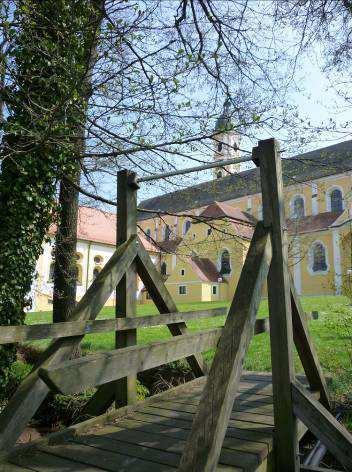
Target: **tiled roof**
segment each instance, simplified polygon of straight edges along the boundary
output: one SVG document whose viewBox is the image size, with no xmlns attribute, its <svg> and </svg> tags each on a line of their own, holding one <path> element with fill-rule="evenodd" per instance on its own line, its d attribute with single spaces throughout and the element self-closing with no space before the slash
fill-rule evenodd
<svg viewBox="0 0 352 472">
<path fill-rule="evenodd" d="M 177 248 L 181 242 L 182 240 L 182 238 L 180 237 L 176 237 L 178 238 L 162 241 L 157 243 L 160 251 L 160 248 L 163 252 L 168 253 L 175 253 Z"/>
<path fill-rule="evenodd" d="M 77 233 L 77 239 L 82 240 L 111 245 L 116 245 L 116 229 L 117 223 L 116 214 L 103 211 L 99 209 L 84 206 L 80 206 L 78 214 Z M 145 249 L 151 252 L 158 252 L 159 250 L 156 246 L 143 235 L 139 235 Z M 49 230 L 49 235 L 54 235 L 56 232 L 56 225 L 52 225 Z"/>
<path fill-rule="evenodd" d="M 251 215 L 223 202 L 215 202 L 206 208 L 199 216 L 200 218 L 204 218 L 204 221 L 216 219 L 228 219 L 236 235 L 243 238 L 247 239 L 251 239 L 256 221 L 256 219 Z"/>
<path fill-rule="evenodd" d="M 260 192 L 260 177 L 258 167 L 241 172 L 232 174 L 220 179 L 216 179 L 193 186 L 142 201 L 138 207 L 158 211 L 180 212 L 209 205 L 216 201 L 226 201 Z M 282 160 L 283 168 L 283 178 L 285 186 L 293 184 L 312 180 L 335 174 L 346 172 L 352 169 L 352 140 L 347 141 L 288 158 Z M 151 217 L 150 213 L 139 212 L 139 219 L 147 219 Z"/>
<path fill-rule="evenodd" d="M 222 278 L 215 265 L 210 259 L 206 258 L 196 257 L 192 257 L 190 260 L 190 264 L 193 269 L 201 280 L 208 282 L 218 282 L 218 280 Z"/>
<path fill-rule="evenodd" d="M 287 227 L 290 234 L 297 234 L 308 233 L 316 231 L 320 231 L 329 228 L 340 216 L 344 212 L 326 212 L 315 215 L 306 216 L 302 218 L 292 219 L 287 219 L 286 222 Z"/>
<path fill-rule="evenodd" d="M 208 206 L 200 213 L 199 217 L 202 217 L 206 219 L 212 219 L 227 218 L 235 221 L 242 222 L 249 224 L 255 224 L 255 220 L 250 214 L 228 204 L 227 203 L 215 201 L 215 202 Z"/>
</svg>

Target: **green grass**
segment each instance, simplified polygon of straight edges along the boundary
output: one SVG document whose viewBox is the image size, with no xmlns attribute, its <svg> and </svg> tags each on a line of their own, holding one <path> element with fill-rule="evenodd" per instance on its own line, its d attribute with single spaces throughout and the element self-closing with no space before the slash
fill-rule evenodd
<svg viewBox="0 0 352 472">
<path fill-rule="evenodd" d="M 352 309 L 349 305 L 346 297 L 323 296 L 325 297 L 302 297 L 303 308 L 308 312 L 315 310 L 319 311 L 319 319 L 309 322 L 310 331 L 320 359 L 324 372 L 330 373 L 333 377 L 332 389 L 338 397 L 347 395 L 351 401 L 352 395 L 351 339 L 347 340 L 337 334 L 334 329 L 334 320 L 338 321 L 340 315 Z M 253 337 L 245 363 L 245 369 L 264 371 L 270 370 L 270 349 L 268 332 Z M 114 348 L 114 332 L 87 335 L 82 344 L 83 351 L 87 353 L 102 350 L 109 350 Z M 145 344 L 170 338 L 169 330 L 164 326 L 149 327 L 138 330 L 138 344 Z M 224 325 L 224 317 L 218 317 L 191 321 L 187 323 L 190 331 L 196 331 Z M 179 311 L 186 311 L 227 306 L 227 303 L 215 302 L 211 303 L 183 303 L 178 305 Z M 29 313 L 26 320 L 28 324 L 51 322 L 51 312 L 40 312 L 36 313 Z M 138 316 L 152 315 L 158 312 L 153 304 L 138 305 L 137 312 Z M 114 308 L 107 307 L 102 310 L 99 318 L 107 318 L 114 317 Z M 260 305 L 258 317 L 268 317 L 267 303 L 264 299 Z M 50 342 L 48 340 L 32 343 L 43 348 Z M 297 371 L 303 371 L 296 354 L 295 359 Z M 206 359 L 210 360 L 213 355 L 213 351 L 205 353 Z"/>
</svg>

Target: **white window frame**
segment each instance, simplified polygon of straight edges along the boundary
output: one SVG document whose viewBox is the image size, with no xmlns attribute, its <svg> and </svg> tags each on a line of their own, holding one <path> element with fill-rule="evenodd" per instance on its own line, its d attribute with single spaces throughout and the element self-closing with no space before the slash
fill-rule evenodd
<svg viewBox="0 0 352 472">
<path fill-rule="evenodd" d="M 232 274 L 232 268 L 233 270 L 232 263 L 231 252 L 227 247 L 223 247 L 220 251 L 218 258 L 218 270 L 220 273 L 221 267 L 221 261 L 223 252 L 226 251 L 229 253 L 230 263 L 230 272 L 227 274 L 223 274 L 222 277 L 230 277 Z"/>
<path fill-rule="evenodd" d="M 337 185 L 332 185 L 334 186 L 329 187 L 327 191 L 326 192 L 326 210 L 328 211 L 332 211 L 331 208 L 331 194 L 334 190 L 338 190 L 341 192 L 342 198 L 342 208 L 344 211 L 345 207 L 345 203 L 344 192 L 342 187 Z"/>
<path fill-rule="evenodd" d="M 297 198 L 301 198 L 303 199 L 304 211 L 303 217 L 307 215 L 307 211 L 305 195 L 303 194 L 296 194 L 291 198 L 290 203 L 290 218 L 298 218 L 295 216 L 294 209 L 294 203 Z"/>
<path fill-rule="evenodd" d="M 316 241 L 312 242 L 309 248 L 308 255 L 308 268 L 307 266 L 308 271 L 312 276 L 323 275 L 327 274 L 330 270 L 329 255 L 327 246 L 323 241 L 319 240 L 314 240 Z M 324 247 L 326 264 L 327 265 L 327 269 L 323 271 L 313 271 L 314 258 L 313 253 L 313 246 L 319 243 Z"/>
<path fill-rule="evenodd" d="M 181 296 L 186 296 L 187 294 L 187 285 L 178 285 L 178 294 Z M 185 288 L 185 293 L 181 293 L 181 288 L 185 287 L 183 288 Z"/>
</svg>

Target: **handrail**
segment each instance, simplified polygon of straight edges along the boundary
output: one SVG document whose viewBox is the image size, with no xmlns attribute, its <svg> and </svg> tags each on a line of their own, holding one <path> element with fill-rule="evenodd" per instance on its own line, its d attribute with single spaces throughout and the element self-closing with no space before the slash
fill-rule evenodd
<svg viewBox="0 0 352 472">
<path fill-rule="evenodd" d="M 226 316 L 227 312 L 227 307 L 204 310 L 199 310 L 187 312 L 178 312 L 156 315 L 148 315 L 141 317 L 132 317 L 108 319 L 73 321 L 69 321 L 57 323 L 47 323 L 30 325 L 0 326 L 0 345 L 14 343 L 45 339 L 49 338 L 54 339 L 94 333 L 114 331 L 125 331 L 130 329 L 134 329 L 150 327 L 161 325 L 170 325 L 174 323 L 185 322 L 191 320 L 213 317 Z M 268 326 L 265 326 L 268 320 L 264 318 L 256 320 L 255 335 L 268 330 Z"/>
<path fill-rule="evenodd" d="M 134 317 L 103 319 L 92 320 L 70 321 L 55 323 L 43 323 L 31 325 L 20 325 L 0 326 L 0 345 L 4 344 L 51 338 L 52 339 L 68 337 L 78 335 L 111 331 L 122 331 L 165 324 L 170 324 L 200 318 L 223 316 L 227 315 L 227 308 L 223 307 L 213 309 L 192 311 L 188 312 L 176 312 L 157 315 L 148 315 L 141 317 Z"/>
</svg>

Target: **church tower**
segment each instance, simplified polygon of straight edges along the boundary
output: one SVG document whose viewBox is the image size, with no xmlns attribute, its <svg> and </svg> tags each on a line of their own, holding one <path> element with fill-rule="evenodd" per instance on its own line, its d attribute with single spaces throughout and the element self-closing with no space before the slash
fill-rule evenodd
<svg viewBox="0 0 352 472">
<path fill-rule="evenodd" d="M 217 119 L 215 127 L 215 134 L 213 138 L 214 142 L 214 153 L 213 157 L 215 161 L 220 161 L 239 157 L 239 148 L 240 138 L 238 133 L 233 129 L 233 125 L 231 120 L 230 105 L 230 100 L 228 97 L 224 103 L 222 114 Z M 213 176 L 215 179 L 224 177 L 228 175 L 240 171 L 240 164 L 232 164 L 224 167 L 215 167 L 213 170 Z"/>
</svg>

